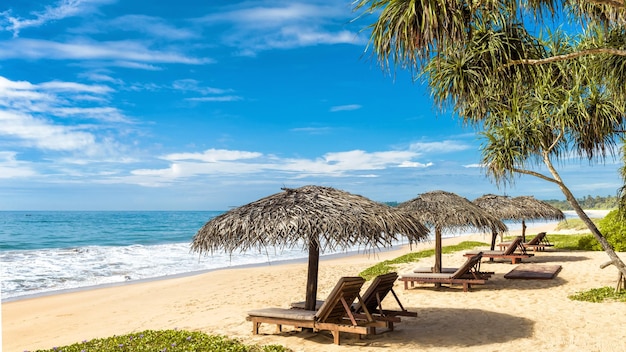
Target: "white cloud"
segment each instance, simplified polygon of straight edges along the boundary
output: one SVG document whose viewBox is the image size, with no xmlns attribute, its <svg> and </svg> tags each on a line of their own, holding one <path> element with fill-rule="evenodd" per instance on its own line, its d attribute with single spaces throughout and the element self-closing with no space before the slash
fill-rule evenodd
<svg viewBox="0 0 626 352">
<path fill-rule="evenodd" d="M 18 36 L 22 29 L 32 27 L 40 27 L 51 21 L 55 21 L 70 17 L 81 15 L 95 11 L 97 9 L 97 5 L 110 3 L 116 0 L 61 0 L 52 6 L 47 6 L 43 9 L 39 11 L 30 12 L 30 19 L 21 18 L 12 15 L 11 11 L 7 11 L 0 13 L 0 18 L 3 18 L 6 24 L 3 29 L 12 32 L 14 36 Z"/>
<path fill-rule="evenodd" d="M 169 167 L 161 169 L 142 169 L 131 171 L 131 177 L 120 179 L 120 181 L 154 186 L 163 183 L 169 183 L 179 178 L 187 178 L 200 175 L 231 175 L 262 174 L 264 178 L 283 177 L 301 178 L 315 176 L 344 177 L 348 175 L 359 177 L 379 177 L 371 173 L 363 174 L 364 171 L 381 170 L 400 166 L 405 167 L 411 163 L 410 159 L 414 157 L 416 153 L 409 151 L 387 151 L 370 153 L 360 150 L 356 150 L 344 152 L 328 153 L 317 159 L 293 158 L 287 158 L 283 159 L 254 152 L 217 149 L 210 149 L 200 153 L 176 153 L 163 156 L 160 158 L 172 162 Z"/>
<path fill-rule="evenodd" d="M 222 39 L 227 45 L 242 48 L 238 55 L 245 56 L 255 56 L 258 51 L 274 49 L 287 49 L 307 46 L 322 45 L 344 44 L 363 45 L 367 43 L 368 38 L 359 33 L 359 29 L 352 30 L 346 29 L 354 15 L 351 11 L 351 7 L 341 2 L 328 5 L 321 5 L 317 4 L 285 2 L 284 4 L 277 4 L 273 6 L 259 6 L 225 11 L 203 17 L 198 21 L 208 26 L 228 25 L 232 27 Z"/>
<path fill-rule="evenodd" d="M 125 15 L 101 25 L 106 25 L 108 28 L 115 27 L 120 30 L 127 31 L 133 31 L 145 33 L 155 38 L 163 38 L 176 40 L 180 40 L 199 37 L 198 33 L 188 29 L 177 28 L 169 24 L 160 18 L 143 15 Z"/>
<path fill-rule="evenodd" d="M 94 147 L 95 142 L 95 138 L 92 134 L 81 131 L 73 127 L 55 125 L 42 119 L 38 119 L 28 115 L 4 111 L 0 111 L 0 135 L 11 137 L 21 141 L 20 143 L 30 147 L 34 147 L 48 150 L 65 151 L 70 151 L 90 149 Z"/>
<path fill-rule="evenodd" d="M 174 63 L 194 65 L 212 63 L 212 59 L 189 57 L 173 51 L 150 50 L 144 43 L 129 40 L 123 41 L 94 42 L 86 40 L 78 40 L 64 43 L 34 39 L 17 39 L 0 42 L 0 59 L 27 59 L 82 60 L 105 60 L 122 65 L 125 61 L 128 66 L 132 64 L 143 65 L 150 63 Z"/>
<path fill-rule="evenodd" d="M 431 162 L 427 163 L 414 162 L 408 161 L 404 161 L 406 162 L 402 162 L 398 167 L 405 168 L 425 168 L 435 165 Z"/>
<path fill-rule="evenodd" d="M 420 153 L 439 153 L 437 154 L 455 152 L 467 150 L 473 148 L 472 146 L 458 141 L 448 140 L 437 142 L 420 142 L 412 143 L 409 148 L 411 150 Z"/>
<path fill-rule="evenodd" d="M 184 99 L 188 101 L 205 102 L 226 102 L 239 101 L 243 99 L 242 97 L 238 96 L 228 95 L 230 96 L 226 96 L 204 97 L 200 97 L 190 98 Z"/>
<path fill-rule="evenodd" d="M 357 110 L 362 108 L 362 106 L 357 104 L 351 104 L 349 105 L 344 105 L 331 107 L 330 110 L 332 112 L 344 111 L 348 111 Z"/>
<path fill-rule="evenodd" d="M 163 156 L 162 159 L 172 161 L 180 161 L 185 160 L 190 161 L 192 160 L 212 163 L 222 161 L 233 161 L 237 160 L 258 158 L 262 156 L 262 154 L 257 152 L 217 149 L 210 149 L 200 153 L 176 153 Z"/>
<path fill-rule="evenodd" d="M 9 151 L 0 151 L 0 178 L 4 179 L 15 178 L 28 177 L 36 175 L 36 172 L 30 167 L 28 163 L 19 161 L 16 158 L 17 153 Z"/>
</svg>

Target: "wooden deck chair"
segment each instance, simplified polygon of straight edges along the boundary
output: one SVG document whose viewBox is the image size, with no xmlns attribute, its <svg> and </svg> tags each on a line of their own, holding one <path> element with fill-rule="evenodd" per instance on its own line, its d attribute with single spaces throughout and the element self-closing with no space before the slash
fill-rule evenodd
<svg viewBox="0 0 626 352">
<path fill-rule="evenodd" d="M 400 316 L 413 317 L 417 317 L 417 313 L 406 310 L 403 306 L 393 288 L 394 284 L 398 277 L 397 272 L 392 272 L 375 277 L 362 296 L 362 302 L 355 302 L 351 308 L 356 317 L 362 318 L 366 318 L 365 313 L 365 308 L 373 315 L 375 320 L 379 320 L 387 322 L 387 328 L 392 331 L 395 323 L 401 322 Z M 400 310 L 385 309 L 382 304 L 383 300 L 387 297 L 390 292 L 392 294 Z M 291 307 L 297 309 L 304 309 L 305 301 L 291 303 Z M 316 310 L 325 302 L 319 299 L 316 303 Z"/>
<path fill-rule="evenodd" d="M 479 266 L 477 270 L 476 271 L 477 276 L 478 276 L 485 279 L 491 278 L 490 277 L 495 274 L 495 272 L 491 271 L 482 271 Z M 415 267 L 413 270 L 414 273 L 433 273 L 434 271 L 434 267 Z M 460 268 L 452 267 L 445 267 L 441 268 L 441 273 L 446 273 L 451 274 L 457 271 Z"/>
<path fill-rule="evenodd" d="M 408 289 L 409 282 L 412 288 L 415 283 L 434 283 L 454 285 L 459 284 L 463 285 L 463 291 L 467 293 L 473 284 L 485 284 L 488 279 L 480 275 L 480 264 L 482 257 L 482 251 L 469 257 L 464 264 L 453 273 L 417 273 L 413 272 L 409 273 L 401 274 L 399 280 L 404 282 L 405 289 Z"/>
<path fill-rule="evenodd" d="M 555 245 L 551 243 L 546 236 L 546 232 L 540 232 L 529 241 L 521 244 L 526 248 L 530 248 L 534 251 L 544 251 L 547 247 L 551 247 Z M 502 242 L 497 245 L 502 249 L 508 247 L 512 242 Z"/>
<path fill-rule="evenodd" d="M 365 281 L 362 277 L 342 277 L 317 311 L 311 311 L 300 309 L 268 308 L 249 311 L 247 319 L 253 323 L 253 334 L 258 334 L 261 323 L 276 324 L 278 332 L 282 331 L 282 325 L 293 326 L 297 328 L 310 328 L 314 331 L 329 331 L 333 334 L 334 344 L 340 344 L 340 333 L 344 332 L 362 335 L 375 334 L 375 327 L 384 327 L 388 324 L 383 321 L 377 321 L 364 306 L 364 313 L 365 319 L 356 318 L 350 307 L 356 299 L 362 302 L 359 292 Z"/>
<path fill-rule="evenodd" d="M 393 322 L 400 322 L 399 316 L 413 317 L 417 317 L 417 313 L 406 310 L 403 306 L 393 288 L 395 282 L 398 278 L 398 275 L 395 271 L 390 273 L 384 274 L 375 277 L 370 285 L 362 296 L 362 301 L 354 304 L 352 308 L 355 313 L 361 316 L 368 310 L 373 315 L 376 320 L 386 321 L 389 330 L 393 330 Z M 389 293 L 392 294 L 399 308 L 394 310 L 384 309 L 382 302 Z"/>
<path fill-rule="evenodd" d="M 511 260 L 511 263 L 514 264 L 520 263 L 522 259 L 527 258 L 534 256 L 534 254 L 527 253 L 526 248 L 522 244 L 522 240 L 521 236 L 517 236 L 505 250 L 501 251 L 482 251 L 482 257 L 485 258 L 504 259 Z M 472 251 L 464 254 L 465 257 L 470 257 L 476 254 L 478 252 Z"/>
</svg>

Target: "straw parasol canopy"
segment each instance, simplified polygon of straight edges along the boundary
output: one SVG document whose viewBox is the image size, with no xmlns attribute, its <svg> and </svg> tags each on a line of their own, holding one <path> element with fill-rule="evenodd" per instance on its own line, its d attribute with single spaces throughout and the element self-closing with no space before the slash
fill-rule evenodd
<svg viewBox="0 0 626 352">
<path fill-rule="evenodd" d="M 456 194 L 444 191 L 433 191 L 424 193 L 413 199 L 400 204 L 398 208 L 415 213 L 425 224 L 435 228 L 435 261 L 434 272 L 441 272 L 441 241 L 442 231 L 446 230 L 455 231 L 464 231 L 473 229 L 477 229 L 483 231 L 507 231 L 506 225 L 494 216 L 485 211 L 465 198 Z"/>
<path fill-rule="evenodd" d="M 415 215 L 408 214 L 381 203 L 375 202 L 365 197 L 328 187 L 310 185 L 294 189 L 282 188 L 283 191 L 231 210 L 208 221 L 194 236 L 191 246 L 192 251 L 202 253 L 211 253 L 223 250 L 229 253 L 254 249 L 261 251 L 273 248 L 283 249 L 301 246 L 309 251 L 305 309 L 314 310 L 316 300 L 319 257 L 320 252 L 351 248 L 357 245 L 366 250 L 389 246 L 402 235 L 406 236 L 411 244 L 424 239 L 428 236 L 428 230 Z"/>
<path fill-rule="evenodd" d="M 519 196 L 512 199 L 519 205 L 521 210 L 522 234 L 522 239 L 525 243 L 525 231 L 526 229 L 525 220 L 530 219 L 557 220 L 564 220 L 566 215 L 559 209 L 543 201 L 538 200 L 532 196 Z"/>
<path fill-rule="evenodd" d="M 522 196 L 513 198 L 501 195 L 486 194 L 472 201 L 477 205 L 498 218 L 502 220 L 520 221 L 522 224 L 522 238 L 525 242 L 525 231 L 526 229 L 525 220 L 530 219 L 559 220 L 565 219 L 562 211 L 552 206 L 545 202 L 537 200 L 531 196 Z M 495 246 L 495 239 L 498 234 L 494 232 L 492 240 L 492 250 Z"/>
<path fill-rule="evenodd" d="M 473 203 L 475 204 L 490 214 L 501 220 L 505 220 L 522 221 L 523 210 L 520 206 L 519 202 L 514 201 L 511 197 L 500 195 L 486 194 L 474 200 Z M 495 243 L 498 233 L 497 231 L 492 231 L 491 250 L 495 250 Z"/>
</svg>

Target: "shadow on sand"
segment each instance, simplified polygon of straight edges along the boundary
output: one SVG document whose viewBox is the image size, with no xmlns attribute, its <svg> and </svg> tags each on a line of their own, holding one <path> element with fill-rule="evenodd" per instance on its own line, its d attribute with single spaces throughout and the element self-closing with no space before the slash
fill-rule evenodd
<svg viewBox="0 0 626 352">
<path fill-rule="evenodd" d="M 406 319 L 400 324 L 397 330 L 388 334 L 397 333 L 403 335 L 402 338 L 416 345 L 426 347 L 434 346 L 443 347 L 461 347 L 478 346 L 496 343 L 501 343 L 532 336 L 535 321 L 507 314 L 476 309 L 438 308 L 428 308 L 420 309 L 418 318 Z"/>
<path fill-rule="evenodd" d="M 354 335 L 342 333 L 341 341 L 342 345 L 354 346 L 387 347 L 385 348 L 404 347 L 408 344 L 418 347 L 465 347 L 486 345 L 505 342 L 530 337 L 533 333 L 534 321 L 527 319 L 507 314 L 475 309 L 437 308 L 418 309 L 418 318 L 403 318 L 394 331 L 386 331 L 360 339 Z M 290 331 L 281 333 L 275 336 L 292 337 L 311 341 L 320 344 L 320 350 L 323 350 L 325 345 L 333 345 L 332 336 L 326 332 L 319 333 Z M 289 345 L 288 339 L 284 341 L 285 345 Z M 272 343 L 280 343 L 280 340 L 276 340 Z"/>
</svg>

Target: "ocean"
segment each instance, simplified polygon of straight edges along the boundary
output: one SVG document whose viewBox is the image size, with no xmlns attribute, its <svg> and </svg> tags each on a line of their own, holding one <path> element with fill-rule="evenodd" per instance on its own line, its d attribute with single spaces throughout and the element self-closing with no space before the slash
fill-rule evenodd
<svg viewBox="0 0 626 352">
<path fill-rule="evenodd" d="M 177 276 L 227 267 L 264 264 L 287 260 L 303 260 L 308 255 L 301 244 L 288 249 L 271 249 L 262 252 L 250 251 L 244 253 L 199 255 L 190 251 L 190 243 L 196 232 L 210 219 L 222 213 L 221 211 L 12 211 L 0 211 L 0 265 L 2 302 L 30 296 L 94 286 L 107 285 L 173 276 Z M 522 227 L 519 223 L 507 223 L 511 231 Z M 443 236 L 462 235 L 447 233 Z M 357 247 L 347 251 L 358 251 Z"/>
</svg>

